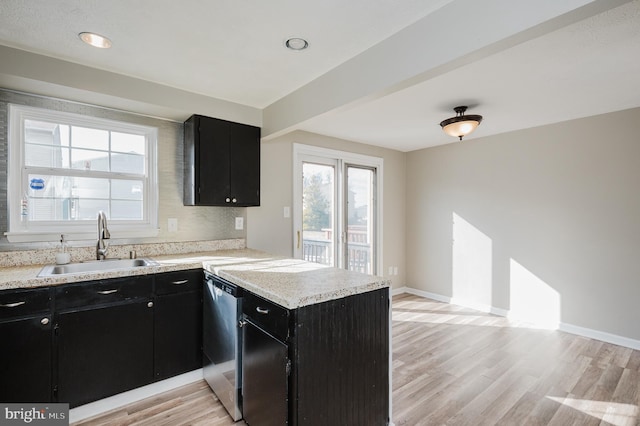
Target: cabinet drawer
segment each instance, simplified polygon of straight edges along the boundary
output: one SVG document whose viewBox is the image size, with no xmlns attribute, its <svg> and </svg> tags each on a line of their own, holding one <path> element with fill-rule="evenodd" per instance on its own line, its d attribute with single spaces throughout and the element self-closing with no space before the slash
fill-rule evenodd
<svg viewBox="0 0 640 426">
<path fill-rule="evenodd" d="M 270 334 L 279 339 L 286 342 L 288 337 L 289 323 L 289 311 L 285 308 L 252 293 L 245 292 L 243 302 L 243 314 L 252 322 Z"/>
<path fill-rule="evenodd" d="M 95 305 L 111 303 L 141 298 L 151 298 L 152 294 L 152 282 L 153 278 L 150 276 L 143 276 L 139 277 L 130 277 L 119 279 L 93 281 L 74 284 L 64 285 L 56 288 L 56 309 L 60 309 L 81 308 Z"/>
<path fill-rule="evenodd" d="M 0 292 L 0 320 L 11 318 L 15 318 L 38 313 L 49 311 L 51 304 L 51 294 L 49 288 L 37 288 L 39 289 L 9 290 Z"/>
<path fill-rule="evenodd" d="M 203 272 L 200 268 L 194 270 L 190 270 L 170 272 L 156 275 L 156 294 L 159 295 L 171 294 L 190 291 L 200 291 L 203 281 Z"/>
</svg>

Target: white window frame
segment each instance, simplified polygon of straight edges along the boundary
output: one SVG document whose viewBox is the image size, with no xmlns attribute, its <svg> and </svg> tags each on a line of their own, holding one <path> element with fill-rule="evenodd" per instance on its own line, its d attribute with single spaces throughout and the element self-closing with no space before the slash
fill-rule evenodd
<svg viewBox="0 0 640 426">
<path fill-rule="evenodd" d="M 383 275 L 383 177 L 383 158 L 297 143 L 293 143 L 293 150 L 293 233 L 293 252 L 295 258 L 302 258 L 302 244 L 298 245 L 298 236 L 302 231 L 302 165 L 303 161 L 333 163 L 335 160 L 337 177 L 337 188 L 339 192 L 336 196 L 336 212 L 344 211 L 343 181 L 345 164 L 369 167 L 376 170 L 375 205 L 376 212 L 375 231 L 375 248 L 374 252 L 376 267 L 373 273 L 379 276 Z M 337 247 L 339 267 L 343 267 L 344 257 L 341 251 L 343 243 L 342 237 L 336 240 Z M 336 228 L 339 236 L 343 235 L 343 230 Z M 335 226 L 340 226 L 341 220 Z"/>
<path fill-rule="evenodd" d="M 9 242 L 42 242 L 59 240 L 62 233 L 67 240 L 92 240 L 97 238 L 97 221 L 42 221 L 25 223 L 21 221 L 20 210 L 23 196 L 27 191 L 25 159 L 24 124 L 25 120 L 43 121 L 127 133 L 143 135 L 146 141 L 145 172 L 143 188 L 143 220 L 115 220 L 107 222 L 112 239 L 122 238 L 126 239 L 135 238 L 154 237 L 158 235 L 157 137 L 158 128 L 53 110 L 10 104 L 8 110 L 8 151 L 7 201 L 9 221 L 9 229 L 5 234 Z M 87 172 L 85 176 L 90 177 L 127 176 L 126 174 L 111 172 Z M 57 175 L 65 175 L 66 169 L 49 169 Z M 78 176 L 77 171 L 71 170 L 69 176 Z"/>
</svg>

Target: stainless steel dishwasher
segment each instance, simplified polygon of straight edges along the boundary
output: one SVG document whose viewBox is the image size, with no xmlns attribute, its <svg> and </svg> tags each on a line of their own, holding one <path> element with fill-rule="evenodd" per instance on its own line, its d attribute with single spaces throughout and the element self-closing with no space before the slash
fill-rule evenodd
<svg viewBox="0 0 640 426">
<path fill-rule="evenodd" d="M 238 422 L 242 417 L 242 371 L 241 367 L 242 345 L 242 335 L 239 322 L 242 314 L 242 289 L 215 275 L 205 272 L 203 317 L 203 368 L 204 378 L 233 419 Z"/>
</svg>

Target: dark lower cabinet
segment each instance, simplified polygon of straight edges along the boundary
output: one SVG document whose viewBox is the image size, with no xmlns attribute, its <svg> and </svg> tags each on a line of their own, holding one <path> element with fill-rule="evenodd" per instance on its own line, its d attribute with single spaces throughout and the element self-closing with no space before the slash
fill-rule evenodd
<svg viewBox="0 0 640 426">
<path fill-rule="evenodd" d="M 152 276 L 139 276 L 79 283 L 55 287 L 55 303 L 56 307 L 54 339 L 57 358 L 54 391 L 57 402 L 68 403 L 74 407 L 151 383 L 153 379 L 153 325 L 154 313 Z"/>
<path fill-rule="evenodd" d="M 0 348 L 0 402 L 8 403 L 27 402 L 51 402 L 52 392 L 52 354 L 50 296 L 49 288 L 23 291 L 9 291 L 0 293 L 0 337 L 2 341 Z"/>
<path fill-rule="evenodd" d="M 384 426 L 389 424 L 389 290 L 385 288 L 339 299 L 303 307 L 295 311 L 295 333 L 292 338 L 292 357 L 295 361 L 291 378 L 293 385 L 292 394 L 294 399 L 292 425 L 318 426 L 333 425 L 353 425 Z"/>
<path fill-rule="evenodd" d="M 155 380 L 161 380 L 190 371 L 202 368 L 202 288 L 203 274 L 201 270 L 182 271 L 156 275 L 156 291 L 154 319 L 154 358 Z"/>
<path fill-rule="evenodd" d="M 202 367 L 202 291 L 203 273 L 200 269 L 160 274 L 136 276 L 75 283 L 43 288 L 0 291 L 0 402 L 60 402 L 75 407 Z"/>
<path fill-rule="evenodd" d="M 288 420 L 288 346 L 248 321 L 243 327 L 243 416 L 246 423 L 251 426 L 279 426 L 286 425 Z"/>
<path fill-rule="evenodd" d="M 58 315 L 56 332 L 58 353 L 57 401 L 69 403 L 72 408 L 90 402 L 153 382 L 153 308 L 148 306 L 150 302 L 143 300 L 79 311 L 66 312 Z"/>
<path fill-rule="evenodd" d="M 243 328 L 243 412 L 245 420 L 250 426 L 302 426 L 351 425 L 384 426 L 389 424 L 389 289 L 382 289 L 311 305 L 289 311 L 246 291 L 242 309 L 246 323 Z"/>
</svg>

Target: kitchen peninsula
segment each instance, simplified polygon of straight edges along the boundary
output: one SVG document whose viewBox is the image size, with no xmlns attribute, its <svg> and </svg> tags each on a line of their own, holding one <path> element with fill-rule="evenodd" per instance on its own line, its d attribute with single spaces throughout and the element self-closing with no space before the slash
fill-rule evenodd
<svg viewBox="0 0 640 426">
<path fill-rule="evenodd" d="M 387 425 L 389 420 L 389 282 L 383 279 L 293 259 L 280 258 L 249 249 L 236 249 L 193 253 L 153 255 L 154 265 L 128 270 L 76 274 L 44 278 L 36 276 L 42 265 L 3 268 L 0 280 L 0 296 L 14 289 L 52 289 L 75 282 L 102 282 L 125 277 L 153 277 L 162 274 L 204 269 L 242 288 L 256 300 L 267 301 L 287 314 L 286 333 L 281 337 L 287 348 L 288 364 L 286 368 L 287 380 L 286 406 L 288 425 L 356 424 Z M 59 317 L 52 309 L 49 316 L 54 324 Z M 149 301 L 158 301 L 158 295 L 152 292 Z M 138 247 L 138 254 L 146 256 L 145 252 Z M 52 375 L 54 389 L 57 372 Z M 56 401 L 56 394 L 52 392 L 52 401 Z M 58 293 L 51 291 L 54 300 Z"/>
</svg>

